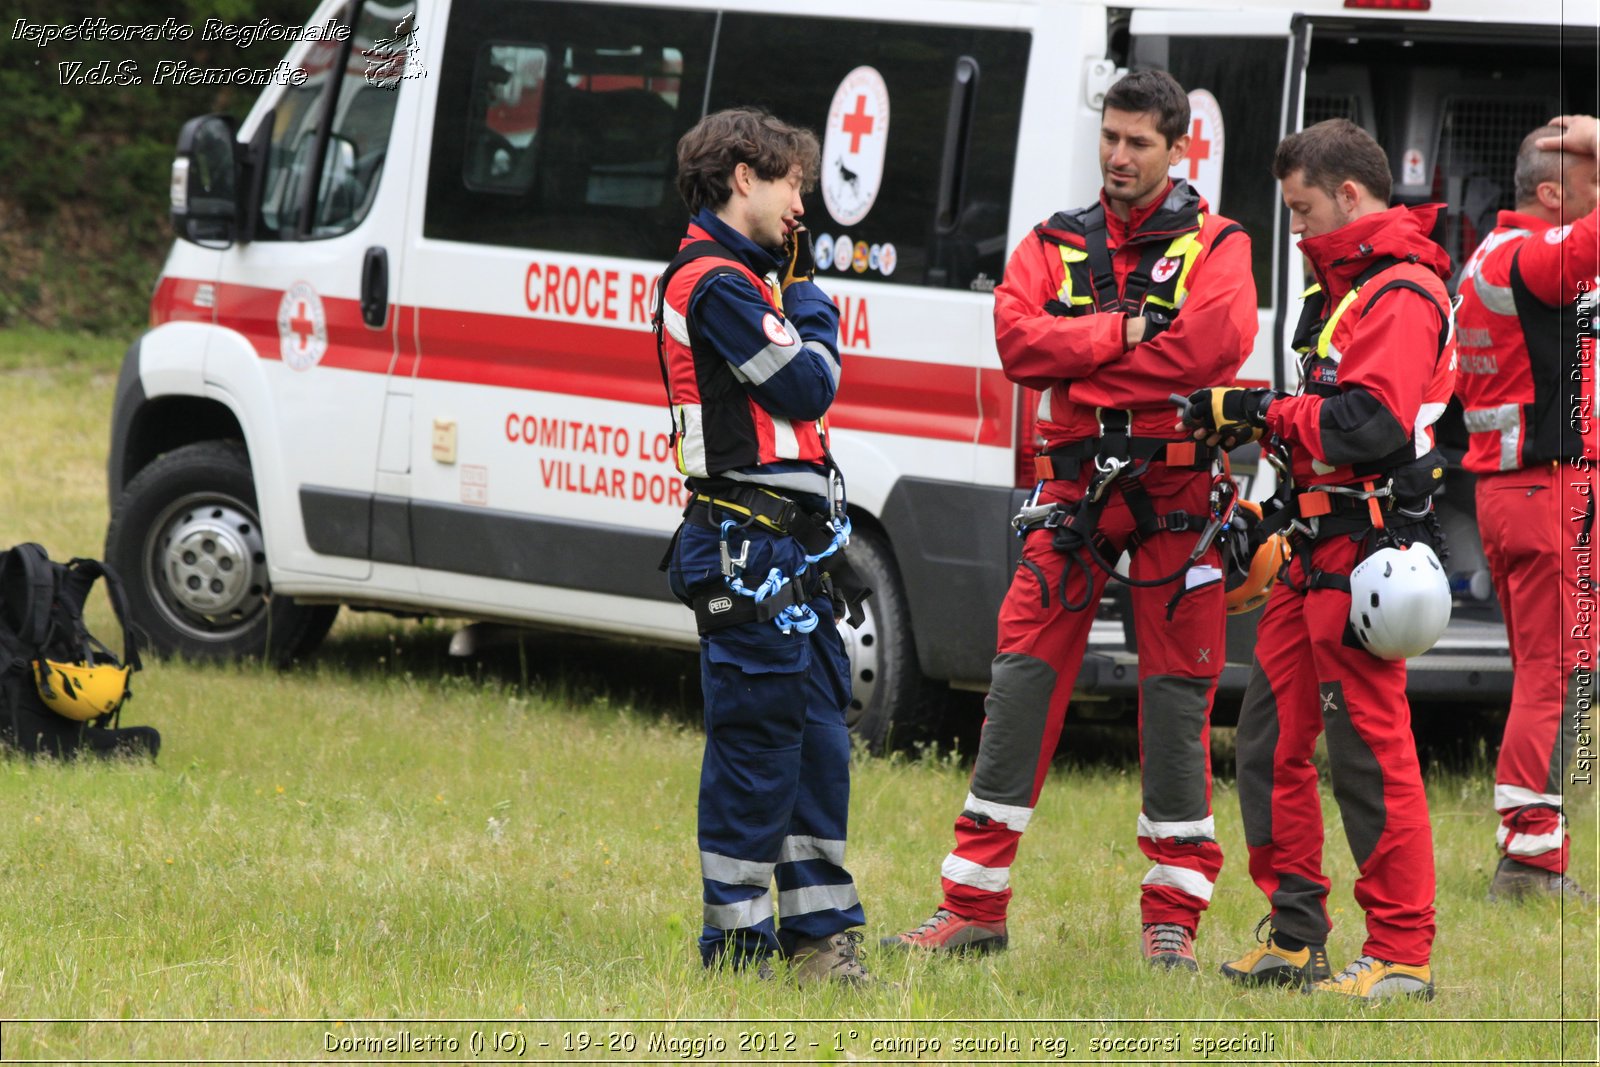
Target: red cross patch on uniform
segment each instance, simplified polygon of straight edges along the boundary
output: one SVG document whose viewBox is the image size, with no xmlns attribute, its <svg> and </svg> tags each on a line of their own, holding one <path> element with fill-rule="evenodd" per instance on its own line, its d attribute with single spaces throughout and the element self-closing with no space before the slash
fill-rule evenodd
<svg viewBox="0 0 1600 1067">
<path fill-rule="evenodd" d="M 773 344 L 780 346 L 788 346 L 794 343 L 794 338 L 774 314 L 769 313 L 763 316 L 762 324 L 765 334 Z"/>
<path fill-rule="evenodd" d="M 1163 257 L 1153 267 L 1151 273 L 1152 280 L 1157 283 L 1163 283 L 1172 277 L 1180 267 L 1180 261 L 1169 257 Z"/>
</svg>

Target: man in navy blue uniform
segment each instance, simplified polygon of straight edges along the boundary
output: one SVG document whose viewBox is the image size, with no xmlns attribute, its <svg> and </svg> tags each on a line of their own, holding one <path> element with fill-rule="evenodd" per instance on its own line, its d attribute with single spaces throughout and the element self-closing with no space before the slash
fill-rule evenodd
<svg viewBox="0 0 1600 1067">
<path fill-rule="evenodd" d="M 800 195 L 816 182 L 820 155 L 816 136 L 755 109 L 739 108 L 706 116 L 678 142 L 678 188 L 692 215 L 687 234 L 662 279 L 657 334 L 674 424 L 674 456 L 692 497 L 669 557 L 669 580 L 674 594 L 695 609 L 700 633 L 706 736 L 699 800 L 699 838 L 704 896 L 703 961 L 772 976 L 772 956 L 787 958 L 796 981 L 871 981 L 857 954 L 864 913 L 845 861 L 850 745 L 844 710 L 851 698 L 848 660 L 835 624 L 835 583 L 846 576 L 841 550 L 849 535 L 827 445 L 826 415 L 840 379 L 836 307 L 814 283 Z M 781 925 L 775 917 L 770 885 L 776 878 Z"/>
</svg>

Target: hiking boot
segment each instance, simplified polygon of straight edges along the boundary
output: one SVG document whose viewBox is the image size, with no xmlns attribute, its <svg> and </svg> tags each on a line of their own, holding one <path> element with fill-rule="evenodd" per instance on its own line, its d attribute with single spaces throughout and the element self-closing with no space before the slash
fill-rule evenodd
<svg viewBox="0 0 1600 1067">
<path fill-rule="evenodd" d="M 845 930 L 823 938 L 799 938 L 789 958 L 796 983 L 802 986 L 824 980 L 836 981 L 855 986 L 866 986 L 876 982 L 860 961 L 858 947 L 864 936 L 857 930 Z"/>
<path fill-rule="evenodd" d="M 1227 979 L 1244 985 L 1294 985 L 1306 990 L 1314 983 L 1331 978 L 1332 973 L 1324 945 L 1309 945 L 1298 950 L 1289 950 L 1275 943 L 1273 932 L 1269 931 L 1266 941 L 1239 959 L 1222 964 L 1219 972 Z"/>
<path fill-rule="evenodd" d="M 903 950 L 914 948 L 954 954 L 999 952 L 1007 947 L 1008 939 L 1005 921 L 983 922 L 963 918 L 941 907 L 927 920 L 913 930 L 880 939 L 880 946 Z"/>
<path fill-rule="evenodd" d="M 1152 966 L 1169 970 L 1181 969 L 1197 973 L 1198 965 L 1195 957 L 1193 934 L 1185 927 L 1176 923 L 1147 923 L 1142 926 L 1141 946 L 1144 959 Z"/>
<path fill-rule="evenodd" d="M 1378 1000 L 1396 996 L 1417 997 L 1426 1000 L 1433 999 L 1435 990 L 1429 965 L 1414 966 L 1388 962 L 1364 955 L 1354 959 L 1340 974 L 1315 982 L 1310 991 L 1314 993 L 1332 993 L 1365 1000 Z"/>
<path fill-rule="evenodd" d="M 1524 863 L 1504 855 L 1500 860 L 1489 887 L 1488 897 L 1490 901 L 1511 901 L 1542 897 L 1559 898 L 1579 905 L 1593 905 L 1596 899 L 1565 873 L 1553 871 Z"/>
</svg>

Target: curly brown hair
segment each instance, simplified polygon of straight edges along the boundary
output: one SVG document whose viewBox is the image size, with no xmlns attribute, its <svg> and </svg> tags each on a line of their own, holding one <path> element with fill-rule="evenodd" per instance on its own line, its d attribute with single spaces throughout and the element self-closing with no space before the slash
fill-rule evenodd
<svg viewBox="0 0 1600 1067">
<path fill-rule="evenodd" d="M 814 189 L 820 168 L 820 145 L 813 131 L 783 122 L 765 110 L 752 107 L 727 109 L 705 116 L 679 140 L 677 148 L 677 187 L 692 215 L 707 207 L 714 209 L 725 203 L 731 194 L 730 181 L 738 163 L 747 163 L 759 178 L 770 181 L 786 177 L 797 164 L 802 169 L 802 193 Z"/>
</svg>

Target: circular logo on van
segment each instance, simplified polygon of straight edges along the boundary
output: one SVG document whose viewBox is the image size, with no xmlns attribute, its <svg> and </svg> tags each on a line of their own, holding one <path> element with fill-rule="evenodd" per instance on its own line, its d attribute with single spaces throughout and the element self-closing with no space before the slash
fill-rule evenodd
<svg viewBox="0 0 1600 1067">
<path fill-rule="evenodd" d="M 280 337 L 280 353 L 283 362 L 296 371 L 307 370 L 318 363 L 327 350 L 327 332 L 324 308 L 319 296 L 308 282 L 296 282 L 285 293 L 280 302 L 277 317 L 277 326 Z"/>
<path fill-rule="evenodd" d="M 830 107 L 823 144 L 820 183 L 825 204 L 831 216 L 841 225 L 852 226 L 865 218 L 875 202 L 882 182 L 890 116 L 889 94 L 883 76 L 872 66 L 860 66 L 849 72 L 837 88 Z"/>
<path fill-rule="evenodd" d="M 849 269 L 853 253 L 853 245 L 847 235 L 841 235 L 836 241 L 835 245 L 833 265 L 838 271 L 845 271 Z"/>
<path fill-rule="evenodd" d="M 816 265 L 821 269 L 825 270 L 831 267 L 834 253 L 834 240 L 832 236 L 827 234 L 821 234 L 815 240 L 813 251 L 813 258 Z"/>
</svg>

